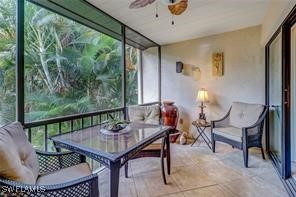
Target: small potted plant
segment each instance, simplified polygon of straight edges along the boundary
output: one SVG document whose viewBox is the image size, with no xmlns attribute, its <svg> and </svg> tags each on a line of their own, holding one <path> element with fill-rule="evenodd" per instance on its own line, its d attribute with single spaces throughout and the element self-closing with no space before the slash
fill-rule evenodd
<svg viewBox="0 0 296 197">
<path fill-rule="evenodd" d="M 117 118 L 115 118 L 110 114 L 107 115 L 111 118 L 110 119 L 107 124 L 105 128 L 106 129 L 113 132 L 118 132 L 126 127 L 129 123 L 129 121 L 125 120 L 121 120 Z"/>
</svg>

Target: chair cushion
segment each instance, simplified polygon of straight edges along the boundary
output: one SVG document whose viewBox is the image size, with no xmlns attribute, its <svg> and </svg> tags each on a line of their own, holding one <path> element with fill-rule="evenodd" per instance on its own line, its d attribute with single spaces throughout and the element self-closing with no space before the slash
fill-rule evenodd
<svg viewBox="0 0 296 197">
<path fill-rule="evenodd" d="M 224 128 L 213 128 L 213 133 L 224 137 L 235 141 L 242 142 L 242 130 L 241 128 L 231 127 L 226 127 Z"/>
<path fill-rule="evenodd" d="M 88 164 L 86 163 L 82 163 L 77 165 L 62 169 L 48 174 L 42 175 L 37 179 L 37 185 L 49 185 L 66 183 L 72 181 L 91 175 L 91 170 Z"/>
<path fill-rule="evenodd" d="M 161 150 L 161 147 L 162 143 L 158 143 L 157 142 L 153 143 L 143 149 L 144 150 Z"/>
<path fill-rule="evenodd" d="M 251 104 L 238 102 L 234 102 L 232 105 L 232 108 L 230 114 L 229 124 L 234 127 L 241 128 L 250 126 L 254 124 L 259 118 L 262 112 L 263 112 L 264 106 L 260 104 Z"/>
<path fill-rule="evenodd" d="M 129 106 L 128 108 L 128 112 L 129 120 L 133 122 L 137 122 L 144 123 L 145 117 L 145 107 L 141 106 Z"/>
<path fill-rule="evenodd" d="M 128 107 L 128 110 L 129 120 L 133 122 L 143 123 L 152 124 L 156 124 L 156 125 L 160 124 L 160 109 L 159 105 L 151 105 L 149 106 L 132 106 Z"/>
<path fill-rule="evenodd" d="M 22 126 L 18 121 L 14 123 L 10 124 L 0 128 L 0 156 L 1 160 L 0 165 L 0 176 L 7 179 L 24 183 L 29 184 L 35 184 L 39 173 L 39 164 L 35 150 L 28 140 Z"/>
</svg>

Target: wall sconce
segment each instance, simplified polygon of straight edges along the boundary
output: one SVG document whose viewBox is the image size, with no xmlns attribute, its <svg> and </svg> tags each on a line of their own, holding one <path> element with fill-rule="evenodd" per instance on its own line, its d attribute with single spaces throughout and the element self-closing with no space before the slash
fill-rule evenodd
<svg viewBox="0 0 296 197">
<path fill-rule="evenodd" d="M 177 61 L 179 62 L 176 62 L 176 73 L 181 73 L 183 69 L 183 63 L 181 61 Z"/>
</svg>

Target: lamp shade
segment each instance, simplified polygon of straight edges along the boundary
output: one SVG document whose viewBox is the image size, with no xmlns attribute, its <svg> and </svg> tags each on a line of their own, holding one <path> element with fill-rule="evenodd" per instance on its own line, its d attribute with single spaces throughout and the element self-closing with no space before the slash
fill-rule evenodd
<svg viewBox="0 0 296 197">
<path fill-rule="evenodd" d="M 206 91 L 203 87 L 202 89 L 198 91 L 197 99 L 195 99 L 199 102 L 207 102 L 208 100 L 208 94 L 207 89 Z"/>
</svg>

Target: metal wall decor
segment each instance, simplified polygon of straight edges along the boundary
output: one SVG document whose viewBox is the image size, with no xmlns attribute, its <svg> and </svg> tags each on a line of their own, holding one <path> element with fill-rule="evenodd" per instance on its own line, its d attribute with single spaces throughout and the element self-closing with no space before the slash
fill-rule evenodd
<svg viewBox="0 0 296 197">
<path fill-rule="evenodd" d="M 213 53 L 212 58 L 212 72 L 213 76 L 223 76 L 224 74 L 224 56 L 223 52 L 219 52 L 217 53 Z"/>
</svg>

